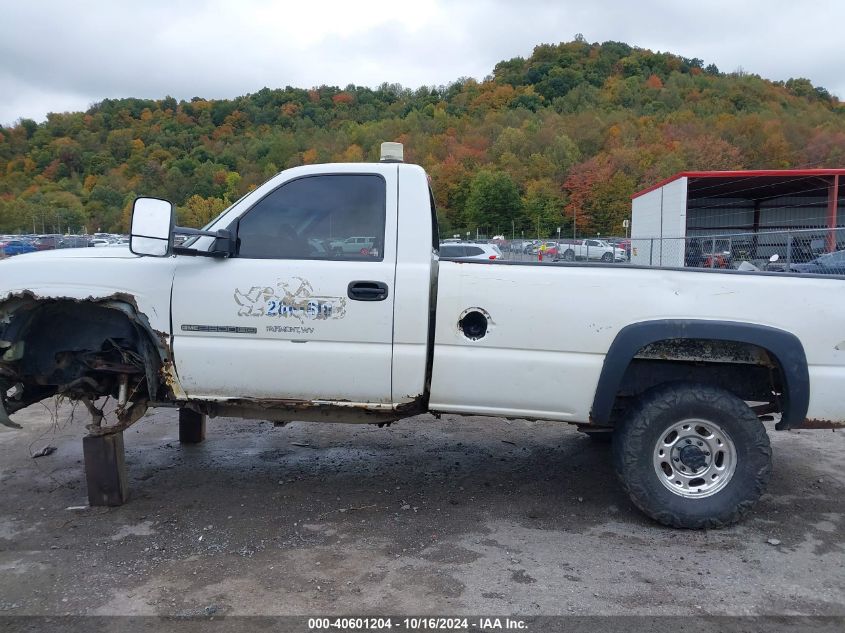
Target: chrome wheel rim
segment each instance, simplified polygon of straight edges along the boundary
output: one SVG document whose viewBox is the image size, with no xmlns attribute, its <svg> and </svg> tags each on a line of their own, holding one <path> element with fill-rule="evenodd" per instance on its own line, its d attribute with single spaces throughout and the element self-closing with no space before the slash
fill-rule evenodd
<svg viewBox="0 0 845 633">
<path fill-rule="evenodd" d="M 686 419 L 669 426 L 659 437 L 653 450 L 653 463 L 657 477 L 666 488 L 679 496 L 687 498 L 703 498 L 717 493 L 727 485 L 735 472 L 737 462 L 735 445 L 729 435 L 712 421 L 700 419 Z"/>
</svg>

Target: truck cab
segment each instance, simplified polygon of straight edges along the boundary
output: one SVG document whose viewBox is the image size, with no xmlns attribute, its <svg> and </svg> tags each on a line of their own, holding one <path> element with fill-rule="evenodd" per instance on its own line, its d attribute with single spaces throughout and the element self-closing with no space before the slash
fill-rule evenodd
<svg viewBox="0 0 845 633">
<path fill-rule="evenodd" d="M 232 253 L 225 257 L 182 257 L 174 272 L 172 311 L 172 352 L 182 398 L 246 407 L 274 402 L 310 410 L 335 406 L 350 415 L 357 409 L 389 415 L 398 408 L 420 404 L 425 392 L 431 308 L 429 301 L 437 264 L 435 215 L 425 173 L 417 166 L 395 163 L 367 165 L 338 165 L 295 168 L 268 182 L 217 219 L 206 232 L 227 231 L 237 236 Z M 182 247 L 207 254 L 217 243 L 216 238 L 201 236 Z"/>
</svg>

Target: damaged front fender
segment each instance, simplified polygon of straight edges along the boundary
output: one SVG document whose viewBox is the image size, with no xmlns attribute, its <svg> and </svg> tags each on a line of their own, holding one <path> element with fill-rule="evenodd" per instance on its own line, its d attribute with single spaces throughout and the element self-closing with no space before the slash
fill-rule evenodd
<svg viewBox="0 0 845 633">
<path fill-rule="evenodd" d="M 130 415 L 120 415 L 127 404 L 138 404 L 142 415 L 147 402 L 172 400 L 178 391 L 168 368 L 172 367 L 168 333 L 155 330 L 146 315 L 140 312 L 133 297 L 120 293 L 97 299 L 44 298 L 26 291 L 0 304 L 0 338 L 5 344 L 0 361 L 1 405 L 0 424 L 14 428 L 20 428 L 10 417 L 14 412 L 52 395 L 61 395 L 74 400 L 87 399 L 93 401 L 106 395 L 118 398 L 118 419 L 126 427 L 134 421 Z"/>
<path fill-rule="evenodd" d="M 129 413 L 132 404 L 149 401 L 171 401 L 184 395 L 172 367 L 170 327 L 170 303 L 177 258 L 145 258 L 136 256 L 125 249 L 64 249 L 27 255 L 2 262 L 3 275 L 0 281 L 0 384 L 5 382 L 7 388 L 0 390 L 0 424 L 15 427 L 9 416 L 33 403 L 59 393 L 73 399 L 114 396 L 125 411 L 124 421 L 134 421 Z"/>
</svg>

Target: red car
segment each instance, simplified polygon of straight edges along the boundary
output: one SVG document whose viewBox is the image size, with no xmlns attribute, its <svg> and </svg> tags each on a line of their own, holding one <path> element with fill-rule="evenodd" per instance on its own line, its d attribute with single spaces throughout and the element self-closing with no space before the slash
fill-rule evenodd
<svg viewBox="0 0 845 633">
<path fill-rule="evenodd" d="M 545 242 L 540 245 L 539 250 L 541 250 L 544 258 L 548 257 L 553 258 L 558 254 L 559 250 L 559 244 L 556 242 Z"/>
</svg>

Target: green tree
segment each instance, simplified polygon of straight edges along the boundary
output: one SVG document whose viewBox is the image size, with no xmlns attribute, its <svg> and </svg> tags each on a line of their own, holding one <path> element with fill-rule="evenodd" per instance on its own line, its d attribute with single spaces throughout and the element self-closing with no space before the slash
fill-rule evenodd
<svg viewBox="0 0 845 633">
<path fill-rule="evenodd" d="M 483 169 L 476 174 L 470 185 L 465 214 L 468 230 L 479 229 L 489 234 L 510 229 L 512 222 L 521 221 L 522 203 L 518 188 L 509 175 L 505 173 Z"/>
<path fill-rule="evenodd" d="M 534 235 L 536 230 L 541 237 L 552 236 L 557 236 L 557 228 L 562 227 L 561 236 L 567 236 L 571 230 L 571 219 L 567 217 L 563 213 L 566 201 L 558 185 L 550 179 L 540 179 L 527 183 L 524 204 L 524 225 L 530 235 Z"/>
</svg>

